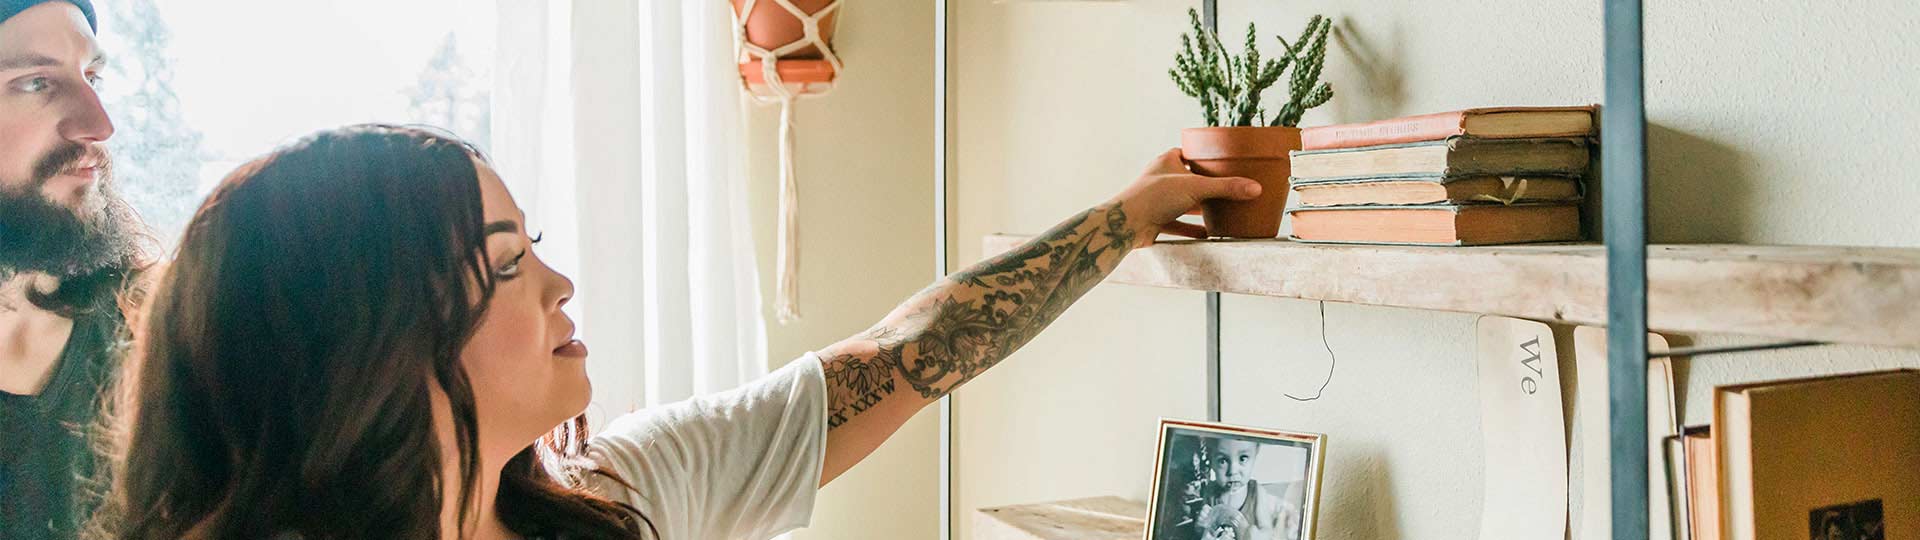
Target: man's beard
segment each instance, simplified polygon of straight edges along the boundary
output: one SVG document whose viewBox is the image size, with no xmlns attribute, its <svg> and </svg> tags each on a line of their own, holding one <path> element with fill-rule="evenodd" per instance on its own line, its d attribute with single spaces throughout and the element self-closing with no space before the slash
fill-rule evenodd
<svg viewBox="0 0 1920 540">
<path fill-rule="evenodd" d="M 18 191 L 0 188 L 0 282 L 20 273 L 38 272 L 62 279 L 88 275 L 105 269 L 130 267 L 143 252 L 148 236 L 136 212 L 115 190 L 109 161 L 101 148 L 68 143 L 40 160 L 33 169 L 33 177 Z M 58 204 L 41 193 L 48 181 L 90 157 L 100 165 L 93 192 L 81 196 L 72 209 Z"/>
</svg>

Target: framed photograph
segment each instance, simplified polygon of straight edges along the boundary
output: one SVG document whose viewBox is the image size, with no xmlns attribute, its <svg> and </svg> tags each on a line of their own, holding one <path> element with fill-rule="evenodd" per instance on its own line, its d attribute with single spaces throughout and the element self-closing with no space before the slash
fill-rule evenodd
<svg viewBox="0 0 1920 540">
<path fill-rule="evenodd" d="M 1314 538 L 1319 489 L 1322 477 L 1325 435 L 1293 432 L 1216 423 L 1162 419 L 1147 528 L 1147 540 L 1310 540 Z"/>
<path fill-rule="evenodd" d="M 1880 498 L 1814 509 L 1810 513 L 1810 538 L 1817 540 L 1882 540 L 1886 539 L 1883 506 Z"/>
</svg>

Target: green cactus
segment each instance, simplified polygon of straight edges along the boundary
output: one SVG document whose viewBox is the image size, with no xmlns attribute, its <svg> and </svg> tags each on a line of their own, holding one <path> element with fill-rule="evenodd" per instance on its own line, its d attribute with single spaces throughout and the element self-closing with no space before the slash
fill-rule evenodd
<svg viewBox="0 0 1920 540">
<path fill-rule="evenodd" d="M 1237 56 L 1227 51 L 1216 33 L 1204 27 L 1196 10 L 1189 9 L 1192 34 L 1181 34 L 1181 50 L 1176 53 L 1175 65 L 1168 73 L 1182 93 L 1199 100 L 1207 126 L 1296 126 L 1305 111 L 1325 103 L 1333 96 L 1330 84 L 1319 82 L 1331 20 L 1315 15 L 1299 38 L 1292 44 L 1277 36 L 1286 52 L 1282 58 L 1263 60 L 1257 46 L 1257 29 L 1249 22 L 1243 53 Z M 1268 118 L 1261 102 L 1263 93 L 1275 84 L 1289 67 L 1293 68 L 1290 78 L 1290 99 L 1275 116 Z"/>
<path fill-rule="evenodd" d="M 1290 79 L 1290 99 L 1268 125 L 1297 126 L 1304 113 L 1329 101 L 1334 93 L 1331 84 L 1319 81 L 1325 58 L 1327 41 L 1332 25 L 1332 20 L 1315 15 L 1297 40 L 1290 44 L 1280 37 L 1276 36 L 1291 58 L 1295 58 L 1295 66 Z"/>
</svg>

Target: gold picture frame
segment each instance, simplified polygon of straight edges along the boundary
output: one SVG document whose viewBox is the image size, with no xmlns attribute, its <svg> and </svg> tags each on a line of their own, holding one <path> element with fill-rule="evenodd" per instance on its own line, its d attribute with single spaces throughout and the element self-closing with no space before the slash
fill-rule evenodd
<svg viewBox="0 0 1920 540">
<path fill-rule="evenodd" d="M 1326 435 L 1220 423 L 1161 418 L 1144 540 L 1217 540 L 1245 530 L 1247 536 L 1280 540 L 1311 540 L 1316 536 L 1318 503 L 1324 469 Z M 1297 462 L 1297 477 L 1289 477 L 1278 493 L 1255 477 L 1260 469 L 1292 472 Z M 1259 466 L 1258 455 L 1275 446 L 1287 449 L 1281 462 Z M 1221 442 L 1253 442 L 1254 446 L 1226 445 Z M 1241 503 L 1231 503 L 1237 493 Z"/>
</svg>

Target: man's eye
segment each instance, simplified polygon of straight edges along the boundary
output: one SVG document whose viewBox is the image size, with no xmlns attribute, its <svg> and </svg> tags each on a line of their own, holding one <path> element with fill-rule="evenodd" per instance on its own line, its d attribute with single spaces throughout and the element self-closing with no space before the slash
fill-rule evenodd
<svg viewBox="0 0 1920 540">
<path fill-rule="evenodd" d="M 90 86 L 97 89 L 100 88 L 106 77 L 98 73 L 86 73 L 86 79 L 89 85 Z"/>
<path fill-rule="evenodd" d="M 40 93 L 52 88 L 52 80 L 47 77 L 33 77 L 24 80 L 16 84 L 16 89 L 22 92 L 33 93 Z"/>
</svg>

